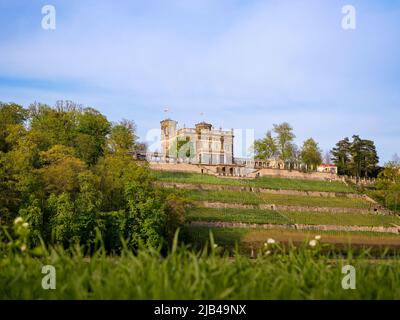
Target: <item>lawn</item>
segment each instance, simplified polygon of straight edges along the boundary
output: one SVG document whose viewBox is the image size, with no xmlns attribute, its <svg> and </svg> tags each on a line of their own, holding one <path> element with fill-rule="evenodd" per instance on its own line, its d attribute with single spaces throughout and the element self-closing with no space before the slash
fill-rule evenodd
<svg viewBox="0 0 400 320">
<path fill-rule="evenodd" d="M 400 261 L 398 257 L 378 263 L 370 263 L 367 251 L 363 256 L 348 255 L 343 257 L 331 255 L 321 255 L 319 249 L 305 246 L 287 249 L 271 248 L 269 255 L 260 253 L 257 259 L 251 259 L 238 255 L 233 257 L 221 256 L 219 246 L 215 247 L 211 241 L 211 250 L 201 253 L 180 246 L 164 257 L 156 250 L 141 250 L 135 255 L 125 250 L 120 256 L 107 256 L 101 250 L 89 258 L 77 250 L 72 253 L 68 253 L 60 249 L 50 249 L 48 253 L 40 257 L 36 257 L 26 252 L 2 255 L 0 279 L 0 299 L 232 299 L 400 299 Z M 343 290 L 341 285 L 343 277 L 342 267 L 348 264 L 354 266 L 357 272 L 356 283 L 357 290 Z M 44 275 L 40 272 L 44 264 L 54 266 L 57 278 L 55 290 L 43 290 L 41 284 Z"/>
<path fill-rule="evenodd" d="M 266 224 L 304 224 L 317 225 L 321 224 L 330 225 L 347 225 L 370 226 L 391 226 L 394 224 L 400 225 L 400 218 L 396 216 L 379 215 L 369 214 L 343 213 L 298 212 L 286 212 L 270 210 L 252 209 L 210 208 L 193 208 L 187 213 L 187 221 L 221 221 Z"/>
<path fill-rule="evenodd" d="M 182 190 L 181 193 L 191 200 L 200 201 L 236 203 L 247 204 L 255 204 L 253 205 L 268 203 L 268 204 L 300 206 L 321 207 L 361 208 L 367 209 L 371 207 L 371 203 L 364 199 L 360 198 L 336 197 L 323 197 L 291 195 L 272 194 L 266 193 L 248 192 L 242 191 L 240 192 L 228 190 Z"/>
<path fill-rule="evenodd" d="M 158 171 L 153 170 L 152 173 L 155 178 L 159 181 L 178 182 L 182 183 L 205 184 L 214 184 L 225 185 L 242 186 L 275 189 L 292 190 L 315 191 L 319 191 L 343 193 L 350 193 L 355 191 L 352 188 L 339 181 L 302 180 L 298 179 L 293 179 L 269 177 L 264 177 L 256 179 L 246 179 L 224 178 L 205 174 L 182 172 Z"/>
</svg>

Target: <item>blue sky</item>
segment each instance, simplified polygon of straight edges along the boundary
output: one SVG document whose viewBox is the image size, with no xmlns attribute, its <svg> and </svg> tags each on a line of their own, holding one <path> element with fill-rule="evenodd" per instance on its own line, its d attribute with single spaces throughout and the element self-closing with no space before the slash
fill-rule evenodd
<svg viewBox="0 0 400 320">
<path fill-rule="evenodd" d="M 144 139 L 148 131 L 158 127 L 161 119 L 167 116 L 178 120 L 181 125 L 191 126 L 200 119 L 213 123 L 216 127 L 254 129 L 256 138 L 261 137 L 275 123 L 287 121 L 293 126 L 299 146 L 308 137 L 314 137 L 324 151 L 329 150 L 339 139 L 356 134 L 375 141 L 382 163 L 389 161 L 394 153 L 400 153 L 400 1 L 329 1 L 299 0 L 251 1 L 227 0 L 111 1 L 96 0 L 33 1 L 0 0 L 0 101 L 21 103 L 26 106 L 35 101 L 51 104 L 60 99 L 68 99 L 99 109 L 111 120 L 132 119 L 137 123 L 139 136 Z M 48 3 L 56 7 L 56 30 L 46 31 L 41 28 L 41 8 Z M 341 29 L 342 5 L 351 4 L 356 8 L 356 30 Z M 166 105 L 169 109 L 168 115 L 163 111 Z"/>
</svg>

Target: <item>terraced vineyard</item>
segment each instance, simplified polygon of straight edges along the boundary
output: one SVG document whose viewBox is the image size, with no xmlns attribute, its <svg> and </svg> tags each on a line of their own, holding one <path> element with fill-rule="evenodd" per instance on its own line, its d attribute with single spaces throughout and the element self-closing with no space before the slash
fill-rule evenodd
<svg viewBox="0 0 400 320">
<path fill-rule="evenodd" d="M 329 213 L 323 214 L 316 212 L 281 212 L 274 210 L 260 210 L 250 209 L 246 210 L 240 209 L 212 208 L 196 208 L 191 210 L 187 217 L 188 221 L 224 221 L 263 224 L 299 224 L 320 225 L 375 226 L 382 226 L 389 227 L 396 223 L 400 222 L 399 218 L 395 216 L 372 215 L 362 214 L 355 214 Z"/>
<path fill-rule="evenodd" d="M 216 240 L 223 245 L 232 247 L 238 244 L 242 247 L 258 248 L 271 236 L 284 242 L 294 242 L 303 241 L 318 234 L 323 236 L 323 241 L 343 245 L 352 244 L 356 245 L 400 247 L 400 217 L 381 207 L 365 196 L 357 193 L 350 187 L 340 181 L 319 181 L 276 178 L 238 179 L 213 176 L 203 174 L 174 172 L 163 172 L 155 171 L 154 175 L 159 183 L 170 192 L 178 193 L 192 202 L 193 206 L 187 214 L 185 231 L 193 243 L 201 244 L 208 238 L 208 234 L 211 229 Z"/>
<path fill-rule="evenodd" d="M 344 196 L 340 197 L 313 197 L 309 196 L 287 195 L 273 194 L 257 192 L 240 192 L 228 190 L 199 190 L 193 189 L 191 190 L 184 190 L 181 192 L 192 200 L 199 201 L 221 202 L 230 203 L 253 204 L 255 205 L 269 203 L 279 205 L 315 206 L 326 207 L 358 208 L 370 209 L 373 205 L 372 203 L 360 198 L 349 198 Z"/>
<path fill-rule="evenodd" d="M 347 193 L 353 192 L 352 189 L 341 182 L 337 181 L 329 181 L 307 180 L 267 177 L 264 177 L 256 179 L 247 179 L 225 178 L 209 175 L 196 173 L 180 172 L 157 171 L 153 171 L 153 174 L 156 179 L 160 181 L 175 182 L 185 183 L 204 184 L 227 185 L 235 186 L 252 187 L 276 189 L 295 190 L 332 192 Z"/>
</svg>

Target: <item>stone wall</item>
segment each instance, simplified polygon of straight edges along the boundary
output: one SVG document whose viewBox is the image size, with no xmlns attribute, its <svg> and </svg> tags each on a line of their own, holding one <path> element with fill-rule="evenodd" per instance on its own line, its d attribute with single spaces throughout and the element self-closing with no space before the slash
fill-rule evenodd
<svg viewBox="0 0 400 320">
<path fill-rule="evenodd" d="M 149 165 L 150 169 L 157 170 L 168 171 L 187 172 L 200 173 L 202 172 L 202 168 L 200 166 L 193 164 L 181 163 L 177 164 L 171 163 L 151 163 L 150 161 Z M 203 168 L 203 172 L 206 173 L 205 171 Z"/>
<path fill-rule="evenodd" d="M 255 178 L 257 174 L 260 176 L 280 177 L 285 178 L 295 179 L 299 179 L 324 180 L 341 180 L 341 178 L 336 175 L 328 173 L 318 172 L 305 173 L 303 172 L 293 170 L 291 171 L 283 169 L 263 168 L 264 169 L 255 170 L 254 172 L 247 175 L 248 178 Z M 217 175 L 217 166 L 200 164 L 176 163 L 162 163 L 150 162 L 149 165 L 151 169 L 156 170 L 186 172 L 203 173 Z M 230 178 L 244 178 L 242 177 L 234 176 Z M 226 166 L 225 164 L 220 166 Z M 245 167 L 241 167 L 242 170 Z"/>
<path fill-rule="evenodd" d="M 251 204 L 231 203 L 220 202 L 198 201 L 197 203 L 202 207 L 208 208 L 227 209 L 250 209 L 273 210 L 279 211 L 298 212 L 311 212 L 334 213 L 352 213 L 361 214 L 390 215 L 393 213 L 383 208 L 378 209 L 371 205 L 369 209 L 355 208 L 331 207 L 312 207 L 308 206 L 286 205 L 277 205 L 272 203 L 268 204 L 267 203 L 255 205 Z"/>
<path fill-rule="evenodd" d="M 297 230 L 320 231 L 327 231 L 350 232 L 370 232 L 385 233 L 400 234 L 400 228 L 396 226 L 391 227 L 375 226 L 359 226 L 353 225 L 349 226 L 345 225 L 316 225 L 294 224 L 256 224 L 236 222 L 222 222 L 200 221 L 191 221 L 188 225 L 205 227 L 212 228 L 218 227 L 219 228 L 240 228 L 263 229 L 288 229 Z"/>
<path fill-rule="evenodd" d="M 165 187 L 183 189 L 211 190 L 223 190 L 243 192 L 255 192 L 284 195 L 304 196 L 323 197 L 336 197 L 359 198 L 363 198 L 368 201 L 375 204 L 377 203 L 374 200 L 364 195 L 353 193 L 315 191 L 286 190 L 282 189 L 272 189 L 255 187 L 247 186 L 242 186 L 215 184 L 197 184 L 191 183 L 169 182 L 157 182 L 160 186 Z"/>
<path fill-rule="evenodd" d="M 255 177 L 258 173 L 261 177 L 263 176 L 280 177 L 284 178 L 299 179 L 325 180 L 341 180 L 338 176 L 334 174 L 322 172 L 311 172 L 307 173 L 293 170 L 291 171 L 284 169 L 263 168 L 249 175 L 251 177 Z"/>
<path fill-rule="evenodd" d="M 217 171 L 217 167 L 227 167 L 228 169 L 235 166 L 229 165 L 222 165 L 222 164 L 218 166 L 214 165 L 195 164 L 183 163 L 163 163 L 149 162 L 150 169 L 157 170 L 176 172 L 184 172 L 201 173 L 213 175 L 218 175 Z M 228 176 L 231 178 L 239 178 L 234 176 Z"/>
</svg>

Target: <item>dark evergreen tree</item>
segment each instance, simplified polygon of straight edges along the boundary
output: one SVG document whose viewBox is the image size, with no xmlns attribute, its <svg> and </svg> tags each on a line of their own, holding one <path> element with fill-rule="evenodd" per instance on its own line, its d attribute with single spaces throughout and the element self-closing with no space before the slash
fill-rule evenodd
<svg viewBox="0 0 400 320">
<path fill-rule="evenodd" d="M 347 138 L 340 140 L 332 150 L 332 158 L 334 162 L 338 167 L 338 173 L 342 175 L 352 175 L 358 177 L 375 177 L 379 171 L 378 165 L 379 159 L 374 142 L 371 140 L 362 139 L 357 135 L 353 135 L 353 140 L 351 141 Z"/>
<path fill-rule="evenodd" d="M 338 174 L 343 175 L 349 175 L 350 171 L 349 166 L 351 161 L 351 157 L 350 150 L 351 144 L 348 137 L 346 137 L 338 142 L 335 147 L 331 150 L 332 158 L 333 162 L 337 165 L 338 169 Z"/>
</svg>

